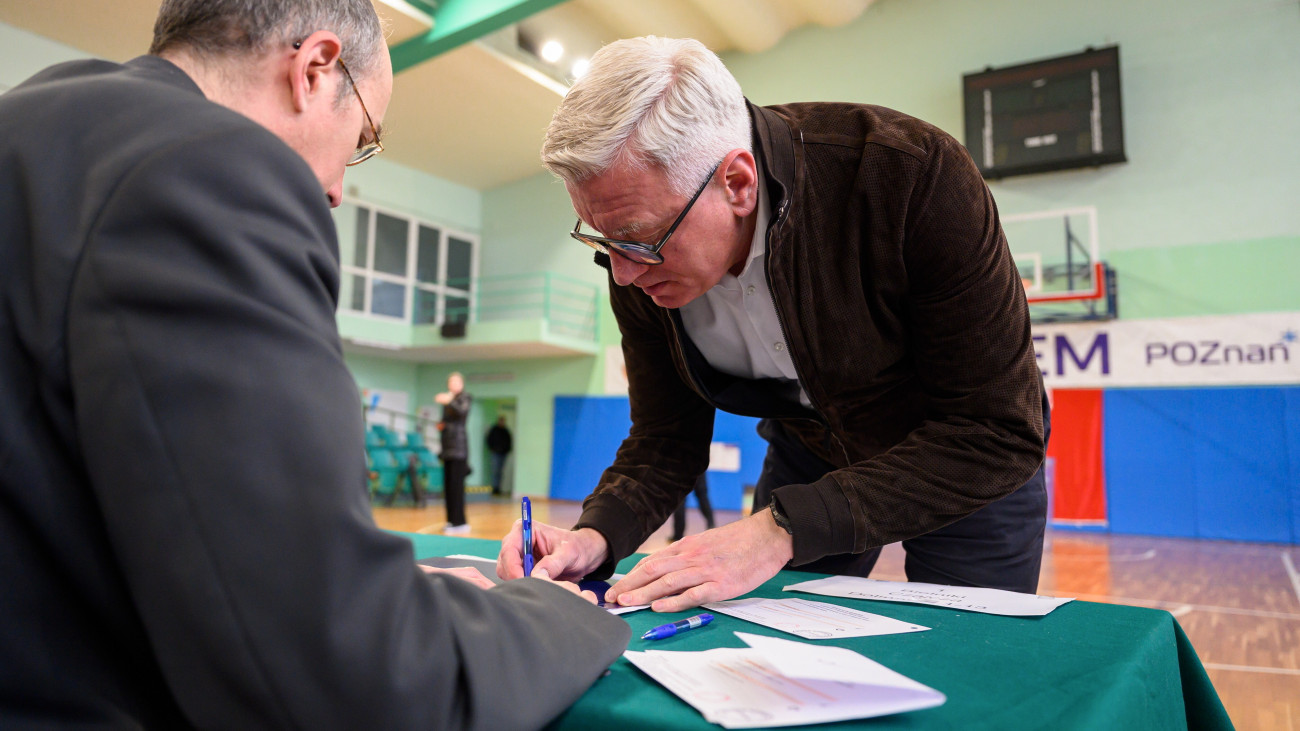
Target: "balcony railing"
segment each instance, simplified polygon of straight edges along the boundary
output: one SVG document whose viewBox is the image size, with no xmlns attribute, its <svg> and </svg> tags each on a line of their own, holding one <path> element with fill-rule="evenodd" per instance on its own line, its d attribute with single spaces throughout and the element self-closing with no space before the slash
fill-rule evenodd
<svg viewBox="0 0 1300 731">
<path fill-rule="evenodd" d="M 549 272 L 481 277 L 474 286 L 466 279 L 448 281 L 449 286 L 474 292 L 467 304 L 462 299 L 458 305 L 449 299 L 446 307 L 445 322 L 484 322 L 543 319 L 549 333 L 594 342 L 599 338 L 598 323 L 599 287 L 590 283 Z"/>
</svg>

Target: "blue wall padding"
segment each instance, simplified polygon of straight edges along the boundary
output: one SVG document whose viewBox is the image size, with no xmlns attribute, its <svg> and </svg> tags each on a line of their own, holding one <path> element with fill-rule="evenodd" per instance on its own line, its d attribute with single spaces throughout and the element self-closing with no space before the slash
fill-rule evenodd
<svg viewBox="0 0 1300 731">
<path fill-rule="evenodd" d="M 556 396 L 554 410 L 554 429 L 550 497 L 557 499 L 581 501 L 596 485 L 602 473 L 612 462 L 631 425 L 629 400 L 623 396 Z M 766 442 L 756 434 L 756 419 L 719 412 L 715 417 L 714 440 L 739 445 L 741 450 L 741 471 L 737 473 L 708 472 L 710 501 L 716 509 L 741 510 L 744 486 L 756 483 L 766 451 Z M 693 494 L 688 500 L 688 505 L 695 507 Z"/>
<path fill-rule="evenodd" d="M 1300 415 L 1300 387 L 1266 388 L 1130 389 L 1107 390 L 1104 397 L 1104 441 L 1109 523 L 1113 532 L 1256 541 L 1293 542 L 1300 540 L 1300 439 L 1294 435 Z"/>
<path fill-rule="evenodd" d="M 1289 482 L 1290 488 L 1290 504 L 1292 542 L 1300 544 L 1300 388 L 1284 388 L 1285 401 L 1284 424 L 1286 435 L 1290 474 Z"/>
<path fill-rule="evenodd" d="M 595 488 L 603 471 L 612 463 L 619 447 L 631 427 L 629 402 L 627 397 L 556 396 L 554 404 L 554 418 L 552 468 L 550 484 L 550 498 L 581 501 Z"/>
<path fill-rule="evenodd" d="M 768 444 L 756 432 L 758 419 L 721 412 L 716 412 L 713 441 L 739 445 L 741 455 L 739 472 L 728 472 L 710 471 L 708 475 L 710 502 L 716 509 L 741 510 L 745 485 L 757 484 Z M 695 500 L 693 495 L 688 501 L 689 506 L 695 507 Z"/>
</svg>

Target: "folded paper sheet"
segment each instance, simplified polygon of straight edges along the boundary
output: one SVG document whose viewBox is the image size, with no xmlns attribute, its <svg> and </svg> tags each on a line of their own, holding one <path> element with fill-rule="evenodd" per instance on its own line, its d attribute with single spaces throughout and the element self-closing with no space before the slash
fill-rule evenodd
<svg viewBox="0 0 1300 731">
<path fill-rule="evenodd" d="M 454 554 L 443 557 L 433 557 L 419 560 L 415 563 L 441 568 L 450 568 L 469 567 L 476 568 L 487 578 L 496 584 L 500 584 L 504 581 L 496 575 L 496 560 L 468 555 Z M 647 608 L 651 605 L 642 605 L 622 606 L 614 604 L 607 604 L 603 602 L 604 597 L 598 594 L 597 599 L 611 614 L 625 614 Z M 616 573 L 609 581 L 616 581 L 624 577 Z"/>
<path fill-rule="evenodd" d="M 699 652 L 627 651 L 624 655 L 630 662 L 701 712 L 707 720 L 727 728 L 748 728 L 812 724 L 873 717 L 939 706 L 947 700 L 943 694 L 845 648 L 817 645 L 737 632 L 736 636 L 751 646 L 746 649 L 724 648 Z"/>
<path fill-rule="evenodd" d="M 812 640 L 848 637 L 860 637 L 923 631 L 930 628 L 838 605 L 801 599 L 778 599 L 748 598 L 705 604 L 705 608 Z"/>
<path fill-rule="evenodd" d="M 796 591 L 838 597 L 882 601 L 916 603 L 990 614 L 1013 616 L 1043 616 L 1074 599 L 1052 597 L 993 589 L 961 587 L 912 582 L 889 582 L 850 576 L 833 576 L 828 578 L 808 581 L 784 587 L 783 591 Z"/>
</svg>

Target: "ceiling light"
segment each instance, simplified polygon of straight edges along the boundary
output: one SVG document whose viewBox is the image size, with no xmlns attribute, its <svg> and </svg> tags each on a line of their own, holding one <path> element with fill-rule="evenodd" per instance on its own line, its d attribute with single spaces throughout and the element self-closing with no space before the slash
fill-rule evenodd
<svg viewBox="0 0 1300 731">
<path fill-rule="evenodd" d="M 581 78 L 586 74 L 589 69 L 589 60 L 585 59 L 579 59 L 574 62 L 571 68 L 572 77 L 576 79 Z"/>
<path fill-rule="evenodd" d="M 564 50 L 563 46 L 557 41 L 552 40 L 545 42 L 541 49 L 540 55 L 543 60 L 549 63 L 555 63 L 563 56 Z"/>
</svg>

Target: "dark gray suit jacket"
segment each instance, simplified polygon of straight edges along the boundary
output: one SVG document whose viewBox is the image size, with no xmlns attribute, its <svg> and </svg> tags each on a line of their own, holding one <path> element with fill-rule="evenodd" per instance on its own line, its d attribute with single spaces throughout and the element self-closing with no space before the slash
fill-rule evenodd
<svg viewBox="0 0 1300 731">
<path fill-rule="evenodd" d="M 555 586 L 526 578 L 486 592 L 460 580 L 424 576 L 415 568 L 409 542 L 376 529 L 364 491 L 363 430 L 357 390 L 343 360 L 334 317 L 339 275 L 335 231 L 321 187 L 304 161 L 266 129 L 208 100 L 183 72 L 164 60 L 147 56 L 125 65 L 81 61 L 50 68 L 0 98 L 0 725 L 253 728 L 536 728 L 568 706 L 627 647 L 628 625 Z"/>
</svg>

